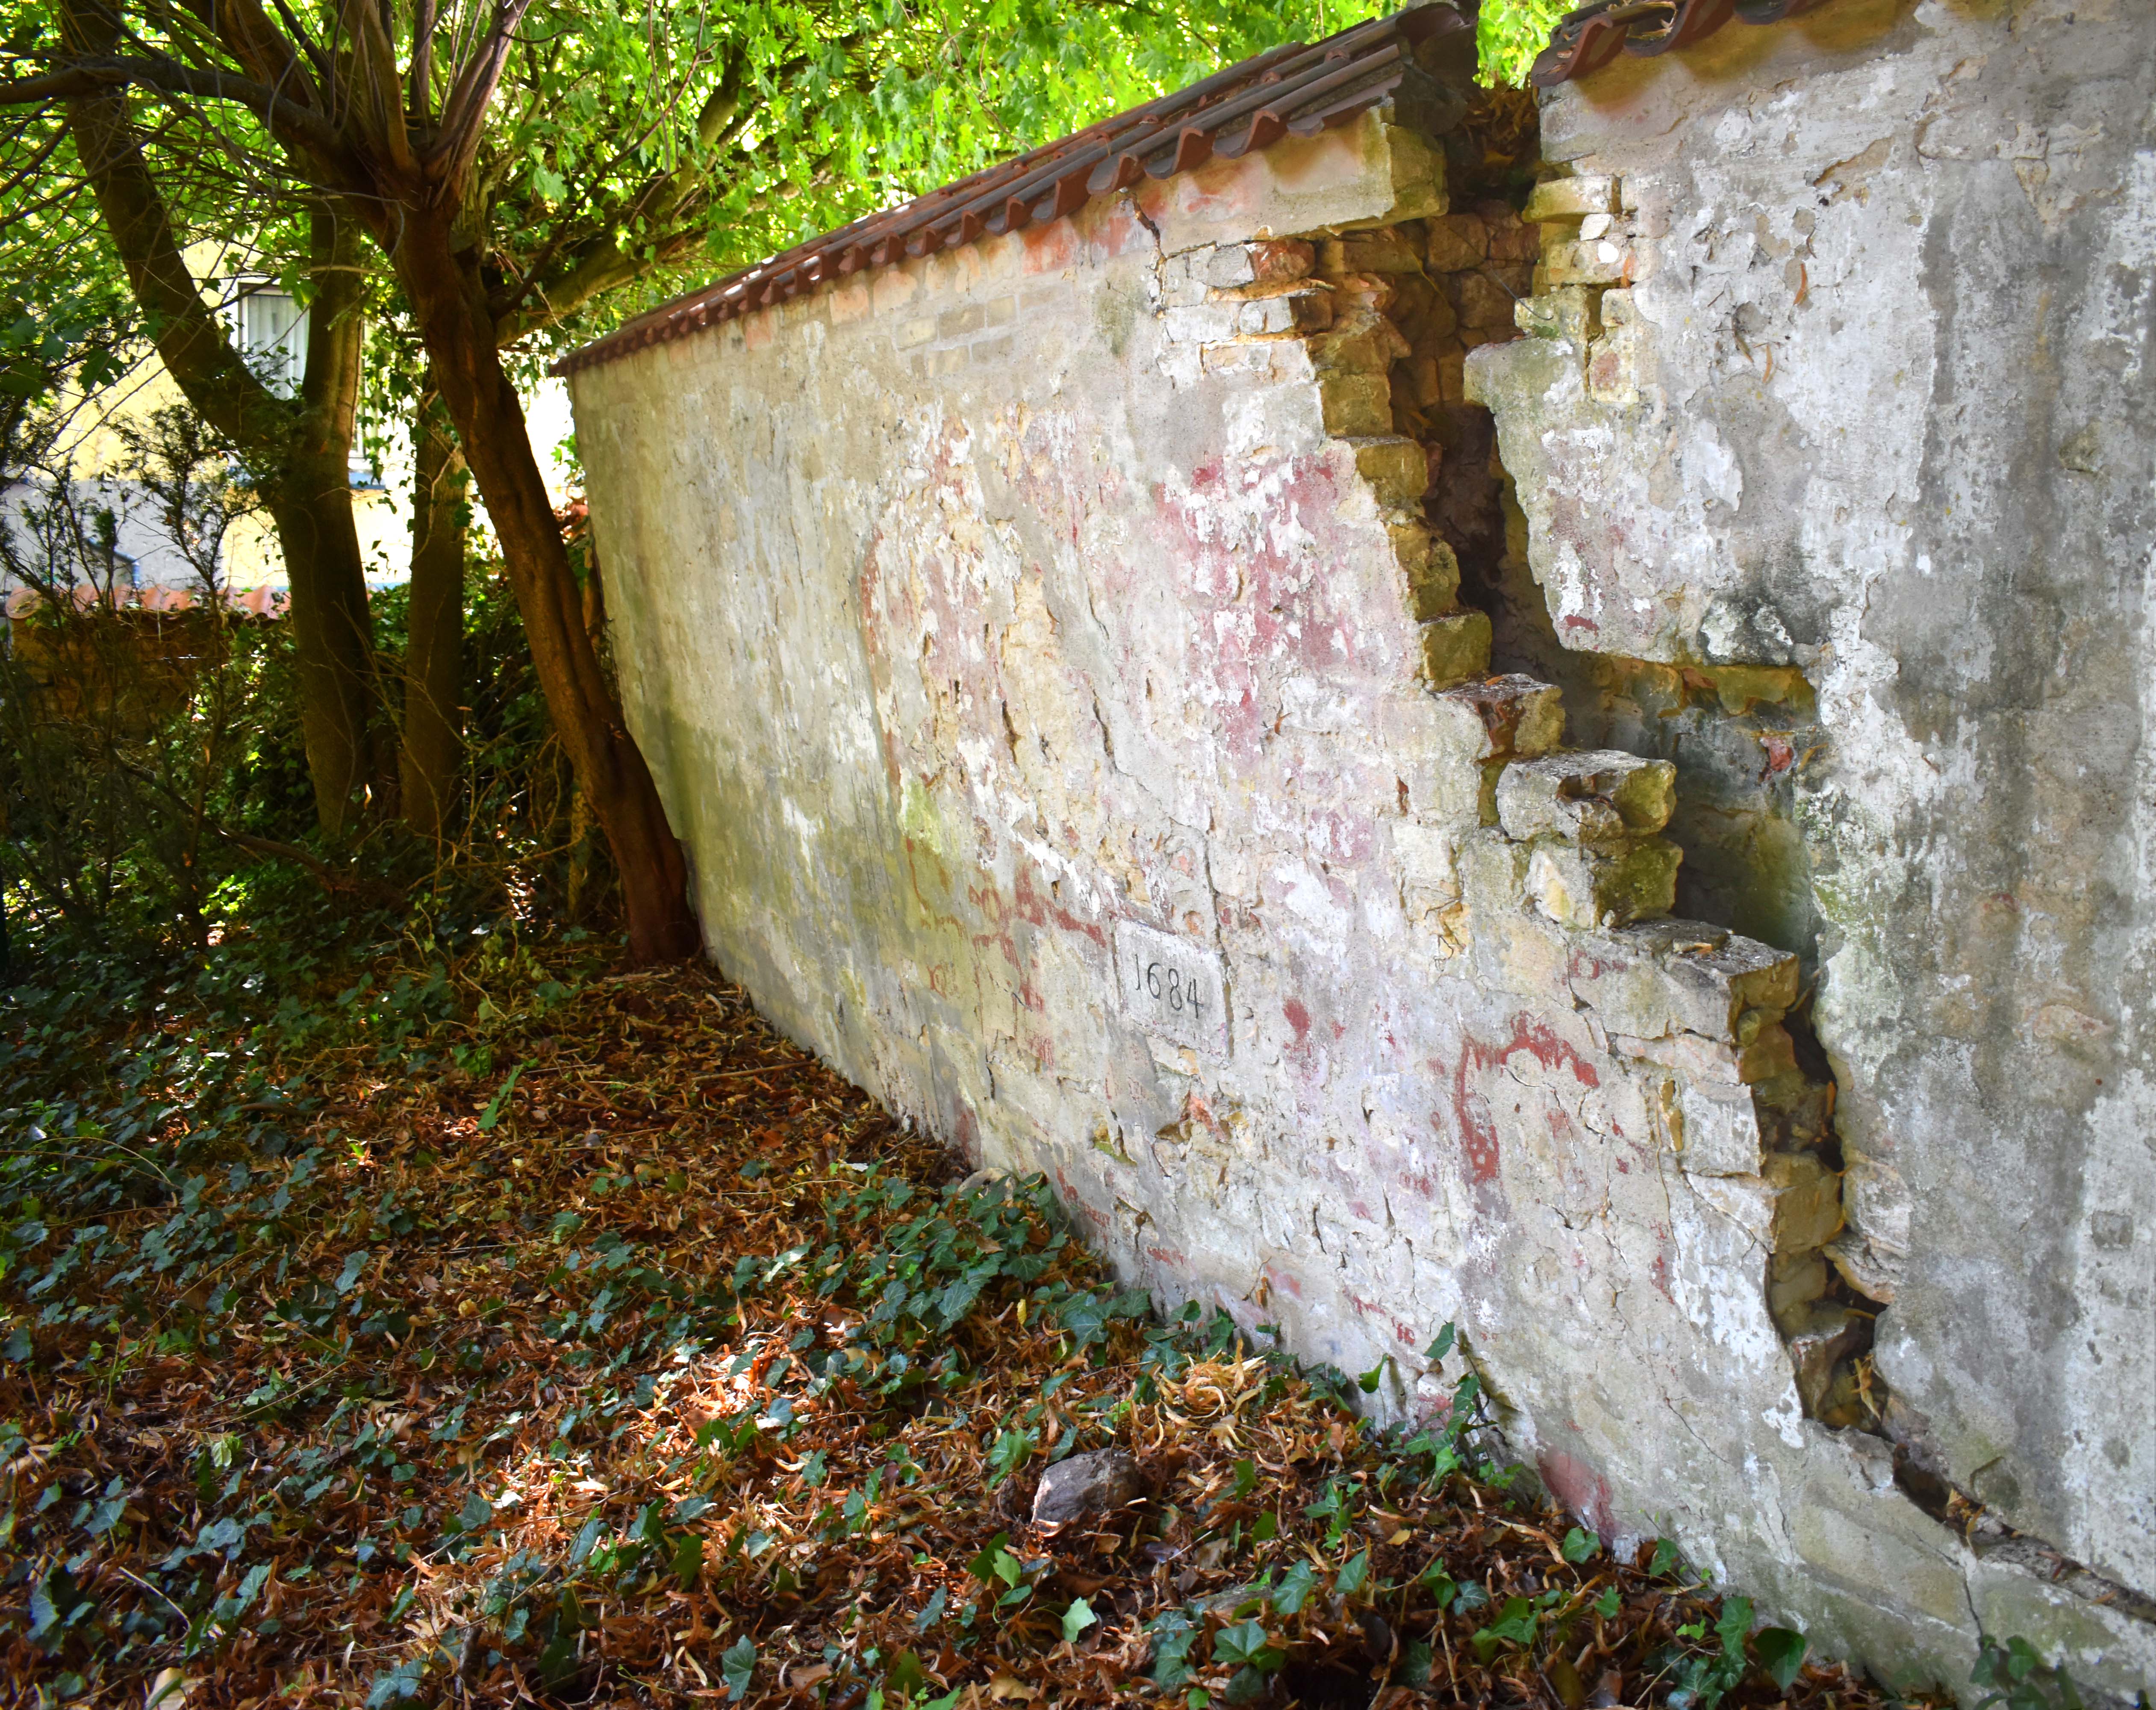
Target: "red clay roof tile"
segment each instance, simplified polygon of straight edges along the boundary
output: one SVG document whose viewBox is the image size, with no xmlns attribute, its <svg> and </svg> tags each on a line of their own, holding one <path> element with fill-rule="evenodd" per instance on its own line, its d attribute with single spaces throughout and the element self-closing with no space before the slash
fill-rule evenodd
<svg viewBox="0 0 2156 1710">
<path fill-rule="evenodd" d="M 1530 80 L 1537 87 L 1553 87 L 1599 69 L 1622 53 L 1652 56 L 1687 46 L 1715 33 L 1732 18 L 1752 25 L 1772 23 L 1814 10 L 1826 0 L 1596 0 L 1567 13 L 1553 29 L 1550 41 L 1534 61 Z"/>
<path fill-rule="evenodd" d="M 1365 23 L 1311 45 L 1290 43 L 1190 85 L 885 212 L 866 217 L 648 312 L 562 359 L 552 372 L 568 374 L 797 295 L 838 278 L 1070 216 L 1093 197 L 1188 172 L 1213 158 L 1234 160 L 1287 136 L 1312 136 L 1390 100 L 1401 109 L 1404 121 L 1440 129 L 1458 100 L 1418 64 L 1417 50 L 1470 28 L 1448 5 L 1426 5 Z"/>
</svg>

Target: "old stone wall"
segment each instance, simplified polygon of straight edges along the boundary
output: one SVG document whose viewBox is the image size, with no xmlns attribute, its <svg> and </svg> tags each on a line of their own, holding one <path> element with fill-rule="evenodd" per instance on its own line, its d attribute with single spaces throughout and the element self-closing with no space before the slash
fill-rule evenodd
<svg viewBox="0 0 2156 1710">
<path fill-rule="evenodd" d="M 1975 1615 L 1994 1631 L 2035 1620 L 1997 1604 L 1998 1564 L 2021 1560 L 2087 1594 L 2058 1621 L 2148 1606 L 2156 1577 L 2156 1137 L 2149 1080 L 2152 463 L 2152 270 L 2156 270 L 2156 36 L 2146 7 L 1845 3 L 1796 27 L 1730 30 L 1671 60 L 1629 61 L 1556 95 L 1543 114 L 1543 151 L 1560 174 L 1536 193 L 1544 259 L 1520 324 L 1535 335 L 1471 362 L 1469 390 L 1493 407 L 1522 520 L 1511 584 L 1512 650 L 1561 674 L 1581 724 L 1677 762 L 1680 794 L 1717 804 L 1731 844 L 1767 850 L 1756 915 L 1724 909 L 1817 968 L 1812 1019 L 1840 1086 L 1835 1138 L 1849 1227 L 1828 1249 L 1842 1276 L 1878 1309 L 1870 1375 L 1906 1492 L 1967 1530 L 1984 1565 L 1968 1576 Z M 2105 1640 L 2119 1689 L 2151 1676 L 2146 1623 Z M 1746 865 L 1723 851 L 1717 881 L 1740 890 Z"/>
<path fill-rule="evenodd" d="M 580 439 L 630 719 L 687 845 L 710 953 L 782 1026 L 883 1098 L 993 1166 L 1046 1172 L 1092 1239 L 1164 1300 L 1216 1303 L 1303 1354 L 1361 1373 L 1389 1358 L 1378 1401 L 1390 1415 L 1436 1404 L 1419 1352 L 1447 1320 L 1461 1326 L 1514 1451 L 1619 1546 L 1670 1534 L 1827 1649 L 1856 1654 L 1897 1678 L 1965 1680 L 1978 1621 L 2036 1631 L 2122 1690 L 2142 1627 L 1997 1556 L 1981 1556 L 1898 1485 L 1881 1427 L 1872 1246 L 1845 1230 L 1841 1143 L 1827 1060 L 1812 1048 L 1802 961 L 1807 946 L 1672 917 L 1689 756 L 1566 747 L 1564 683 L 1490 671 L 1491 613 L 1548 531 L 1527 487 L 1573 479 L 1551 449 L 1621 307 L 1534 292 L 1538 234 L 1501 201 L 1451 203 L 1439 143 L 1378 114 L 1091 204 L 1070 220 L 905 263 L 576 377 Z M 1737 665 L 1632 643 L 1617 670 L 1757 719 Z M 1548 467 L 1517 447 L 1509 403 L 1503 460 L 1461 389 L 1535 404 Z M 1818 681 L 1789 660 L 1758 679 L 1782 693 Z M 1717 865 L 1724 891 L 1747 892 L 1743 860 Z"/>
</svg>

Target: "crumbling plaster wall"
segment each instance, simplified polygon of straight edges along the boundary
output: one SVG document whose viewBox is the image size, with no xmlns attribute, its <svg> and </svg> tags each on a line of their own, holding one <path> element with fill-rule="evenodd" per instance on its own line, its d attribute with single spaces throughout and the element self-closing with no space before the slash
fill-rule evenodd
<svg viewBox="0 0 2156 1710">
<path fill-rule="evenodd" d="M 1789 1343 L 1768 1302 L 1840 1229 L 1840 1185 L 1816 1149 L 1824 1089 L 1795 1066 L 1780 1018 L 1798 996 L 1795 958 L 1667 913 L 1676 872 L 1667 767 L 1563 751 L 1556 691 L 1524 678 L 1485 681 L 1489 623 L 1455 598 L 1453 556 L 1424 525 L 1428 448 L 1396 431 L 1414 352 L 1354 253 L 1438 243 L 1445 208 L 1437 153 L 1383 116 L 1093 203 L 1072 220 L 896 267 L 578 374 L 574 398 L 629 717 L 690 850 L 709 952 L 779 1024 L 886 1100 L 994 1165 L 1046 1172 L 1098 1245 L 1132 1278 L 1280 1328 L 1296 1352 L 1360 1372 L 1391 1356 L 1380 1403 L 1398 1415 L 1435 1404 L 1419 1351 L 1448 1319 L 1462 1325 L 1514 1449 L 1614 1542 L 1664 1533 L 1816 1636 L 1902 1679 L 1966 1678 L 1981 1576 L 2002 1576 L 2014 1610 L 2073 1600 L 1991 1563 L 1899 1497 L 1878 1440 L 1815 1419 L 1842 1343 Z M 2084 1674 L 2116 1642 L 2107 1615 L 2075 1605 L 2061 1631 Z"/>
<path fill-rule="evenodd" d="M 2156 31 L 2138 4 L 1916 5 L 1843 0 L 1803 24 L 1726 31 L 1685 54 L 1620 64 L 1553 96 L 1543 111 L 1543 154 L 1567 175 L 1537 193 L 1546 255 L 1522 339 L 1470 360 L 1468 388 L 1495 410 L 1535 578 L 1568 646 L 1695 670 L 1795 667 L 1816 696 L 1815 722 L 1782 757 L 1818 913 L 1816 1026 L 1838 1076 L 1849 1230 L 1836 1248 L 1880 1314 L 1874 1357 L 1904 1461 L 1982 1503 L 1989 1526 L 2030 1534 L 2123 1586 L 2156 1592 L 2156 1081 L 2152 1081 L 2152 807 L 2156 306 Z M 2123 1685 L 2150 1674 L 2144 1627 L 2114 1641 Z"/>
</svg>

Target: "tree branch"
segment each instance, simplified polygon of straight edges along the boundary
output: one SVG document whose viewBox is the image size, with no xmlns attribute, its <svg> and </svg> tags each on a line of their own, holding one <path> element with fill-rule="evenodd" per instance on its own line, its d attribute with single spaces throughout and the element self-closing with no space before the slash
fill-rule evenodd
<svg viewBox="0 0 2156 1710">
<path fill-rule="evenodd" d="M 531 0 L 496 0 L 495 22 L 488 34 L 457 76 L 451 96 L 444 106 L 441 131 L 422 161 L 426 169 L 453 200 L 461 196 L 462 182 L 484 133 L 485 116 L 501 79 L 509 49 Z"/>
<path fill-rule="evenodd" d="M 264 84 L 213 68 L 190 66 L 172 59 L 138 59 L 102 57 L 80 60 L 71 67 L 44 76 L 0 84 L 0 105 L 49 107 L 86 98 L 112 97 L 116 90 L 131 85 L 165 97 L 180 96 L 234 104 L 254 114 L 275 141 L 302 150 L 335 188 L 361 194 L 372 193 L 377 187 L 351 158 L 341 136 L 316 112 L 300 105 Z"/>
<path fill-rule="evenodd" d="M 414 16 L 409 75 L 408 115 L 413 124 L 424 129 L 430 121 L 433 40 L 437 27 L 438 13 L 436 0 L 419 0 Z"/>
<path fill-rule="evenodd" d="M 218 430 L 255 455 L 281 449 L 290 411 L 247 368 L 201 299 L 199 288 L 179 250 L 167 208 L 143 157 L 122 97 L 107 89 L 69 103 L 68 117 L 80 160 L 137 301 L 160 329 L 155 339 L 159 355 L 191 403 Z"/>
</svg>

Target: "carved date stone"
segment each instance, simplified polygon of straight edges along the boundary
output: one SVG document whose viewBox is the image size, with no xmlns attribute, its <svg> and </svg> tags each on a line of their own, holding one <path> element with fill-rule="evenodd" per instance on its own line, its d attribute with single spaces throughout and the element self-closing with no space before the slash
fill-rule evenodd
<svg viewBox="0 0 2156 1710">
<path fill-rule="evenodd" d="M 1142 1028 L 1158 1036 L 1219 1057 L 1229 1054 L 1224 963 L 1217 953 L 1207 947 L 1135 922 L 1122 921 L 1116 927 L 1116 947 L 1120 992 L 1124 1013 Z"/>
</svg>

